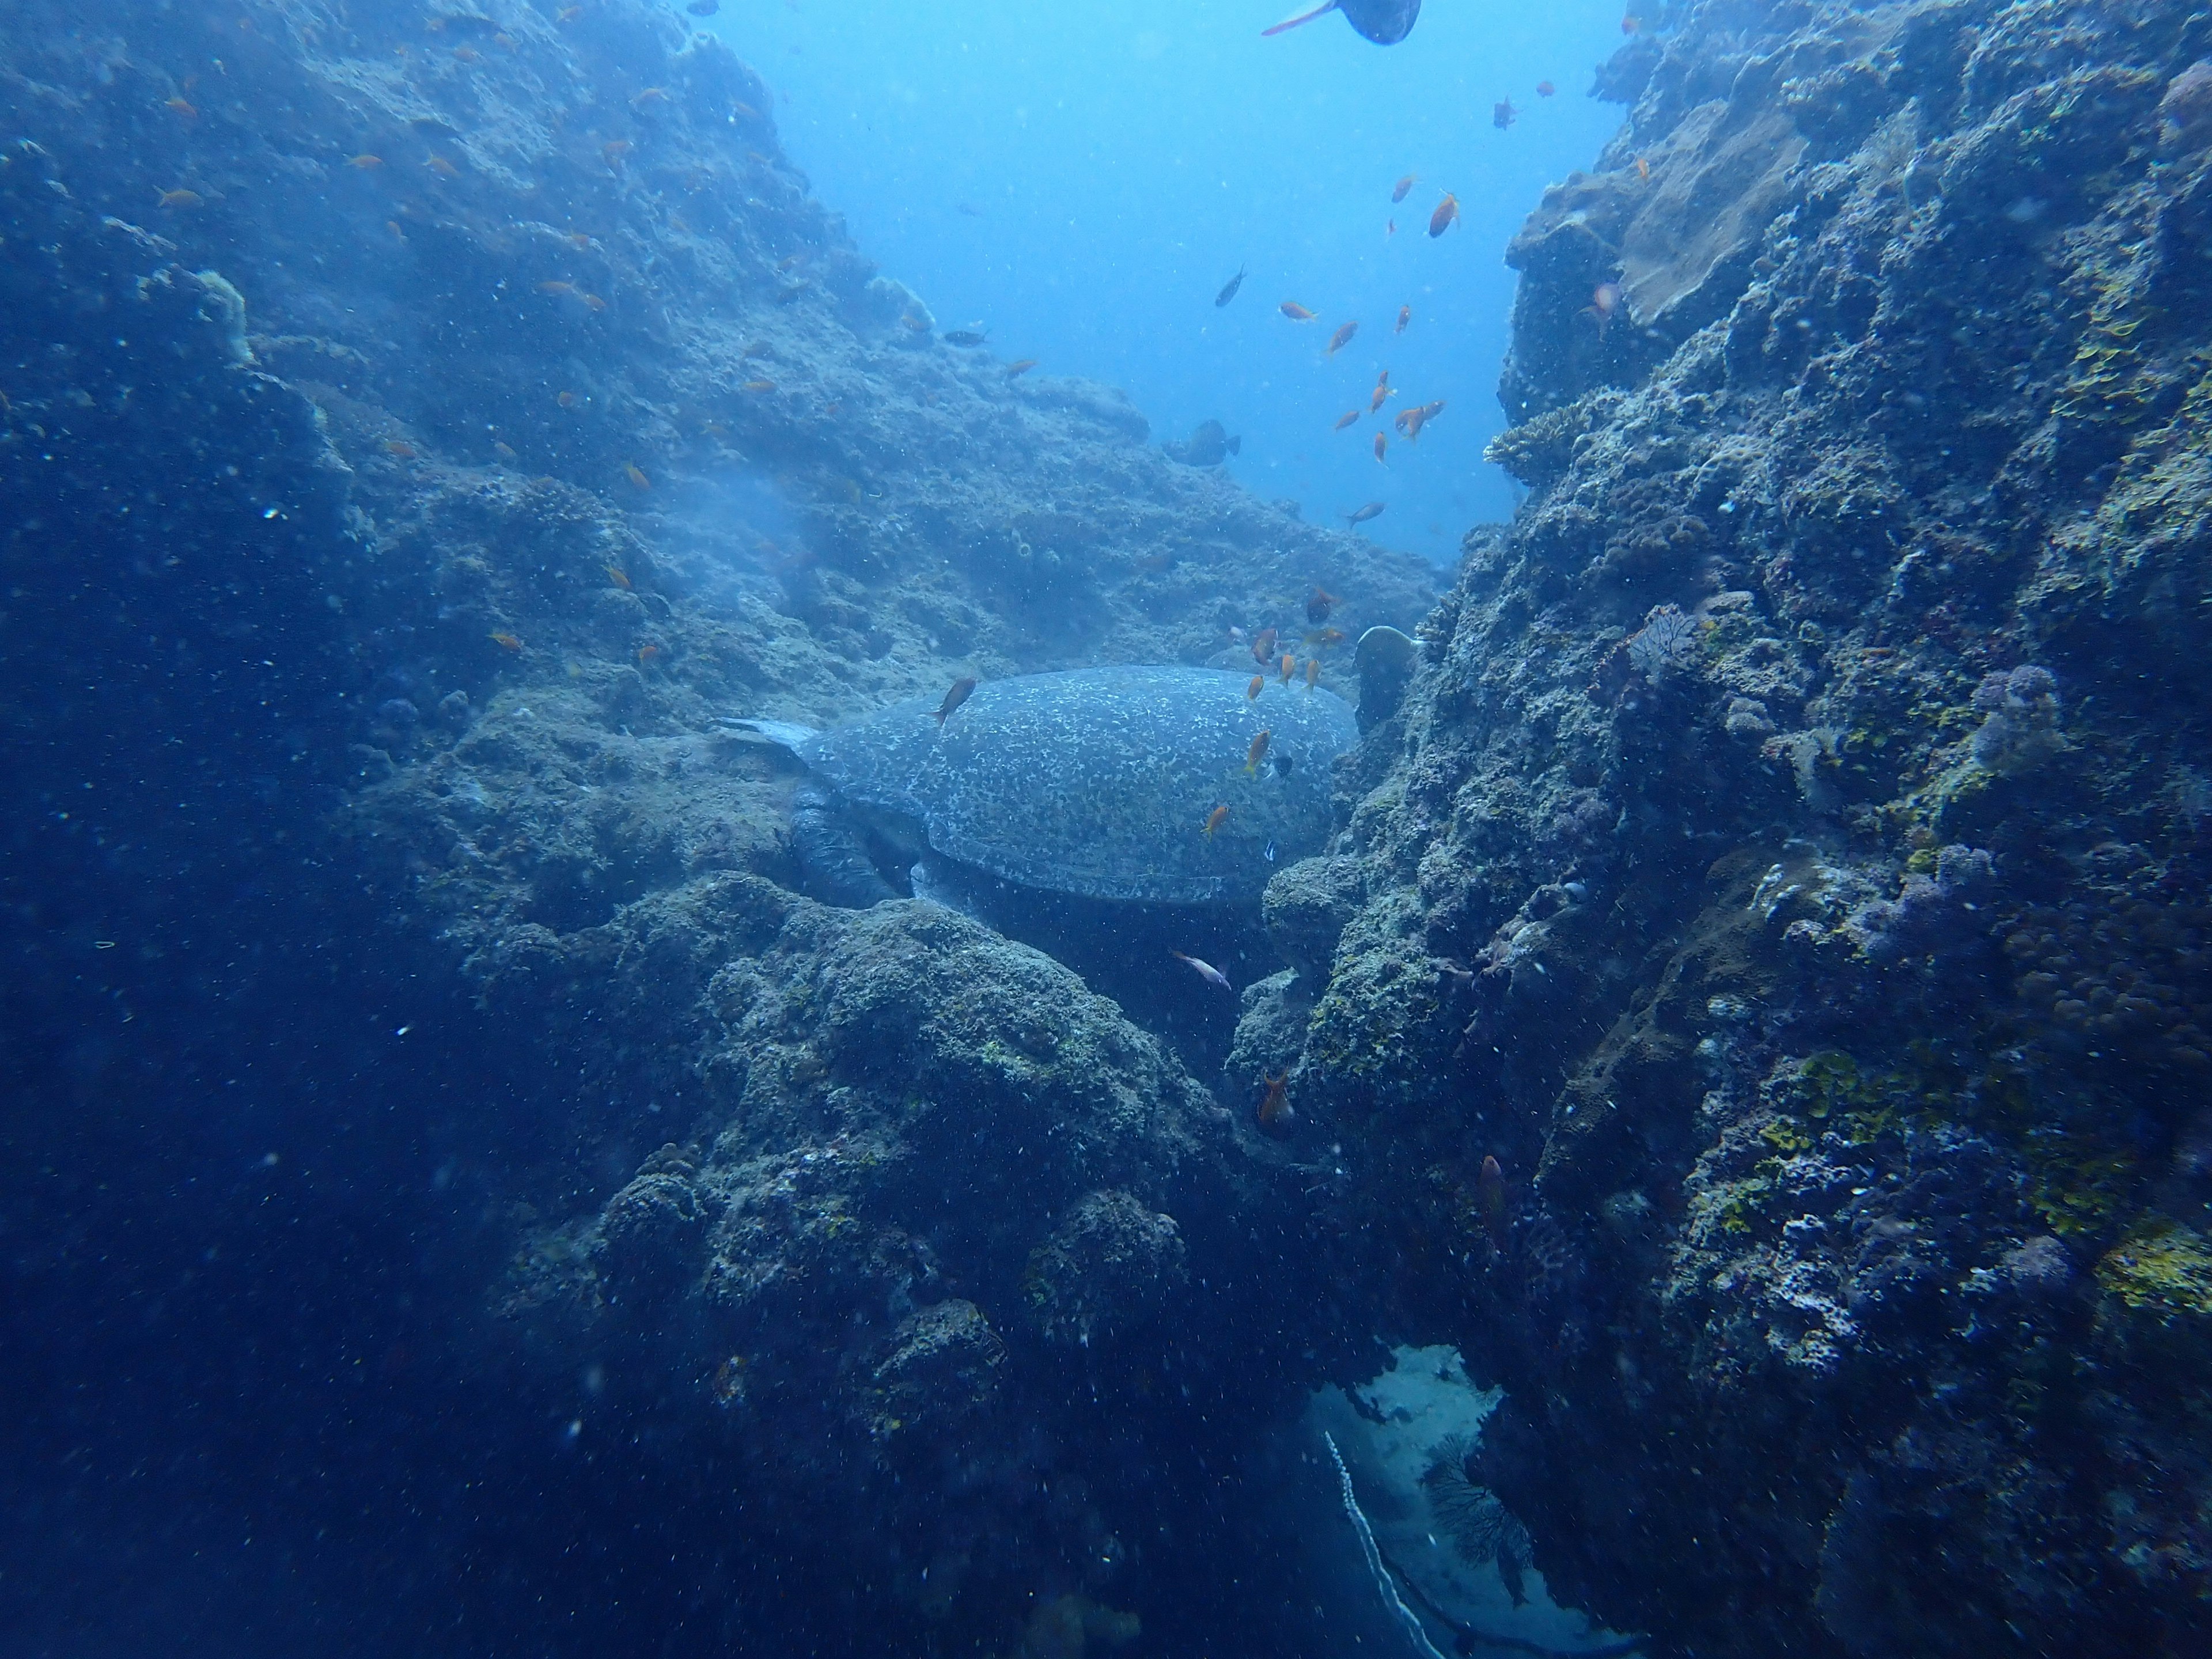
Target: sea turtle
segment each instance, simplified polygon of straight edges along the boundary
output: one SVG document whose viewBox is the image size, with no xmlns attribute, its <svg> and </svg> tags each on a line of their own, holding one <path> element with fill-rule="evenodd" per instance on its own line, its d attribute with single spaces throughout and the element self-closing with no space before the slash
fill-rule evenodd
<svg viewBox="0 0 2212 1659">
<path fill-rule="evenodd" d="M 1340 11 L 1358 33 L 1374 43 L 1386 46 L 1397 44 L 1407 36 L 1419 15 L 1421 0 L 1322 0 L 1261 32 L 1265 35 L 1273 35 L 1299 26 L 1334 10 Z"/>
<path fill-rule="evenodd" d="M 1358 740 L 1352 708 L 1330 690 L 1268 679 L 1255 698 L 1243 673 L 1182 666 L 1114 666 L 986 681 L 944 715 L 929 698 L 900 702 L 854 724 L 820 732 L 765 720 L 739 722 L 792 750 L 811 774 L 794 804 L 793 839 L 811 890 L 835 902 L 862 906 L 895 896 L 866 854 L 863 830 L 884 838 L 902 859 L 927 851 L 1020 886 L 1098 899 L 1182 905 L 1251 903 L 1281 866 L 1318 850 L 1332 829 L 1330 763 Z"/>
</svg>

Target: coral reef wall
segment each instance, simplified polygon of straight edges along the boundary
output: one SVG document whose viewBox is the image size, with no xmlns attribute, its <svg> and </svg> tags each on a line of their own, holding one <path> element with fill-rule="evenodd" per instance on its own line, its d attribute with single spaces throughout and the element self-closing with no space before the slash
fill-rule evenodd
<svg viewBox="0 0 2212 1659">
<path fill-rule="evenodd" d="M 1528 1522 L 1550 1583 L 1614 1624 L 1696 1655 L 2199 1652 L 2212 1630 L 2206 1361 L 2212 1354 L 2212 907 L 2206 892 L 2212 750 L 2201 663 L 2208 568 L 2212 22 L 2185 5 L 1944 2 L 1879 7 L 1692 3 L 1625 46 L 1598 81 L 1629 116 L 1598 167 L 1547 191 L 1509 256 L 1522 273 L 1496 458 L 1533 492 L 1510 527 L 1470 534 L 1457 586 L 1425 627 L 1425 660 L 1401 717 L 1374 738 L 1348 854 L 1279 877 L 1268 911 L 1309 963 L 1304 1025 L 1247 1013 L 1255 1067 L 1297 1057 L 1291 1097 L 1357 1154 L 1344 1237 L 1421 1340 L 1451 1339 L 1507 1390 L 1486 1476 Z M 1486 1155 L 1505 1173 L 1504 1208 L 1484 1192 Z"/>
<path fill-rule="evenodd" d="M 731 1639 L 945 1628 L 1006 1648 L 1034 1597 L 1102 1594 L 1158 1515 L 1211 1501 L 1128 1447 L 1277 1395 L 1255 1380 L 1307 1334 L 1269 1323 L 1302 1281 L 1274 1228 L 1285 1161 L 1218 1105 L 1172 1051 L 1042 955 L 909 902 L 855 921 L 796 896 L 787 757 L 724 724 L 739 714 L 826 722 L 975 675 L 1238 653 L 1231 629 L 1303 631 L 1313 586 L 1342 596 L 1339 625 L 1413 624 L 1434 598 L 1433 572 L 1168 455 L 1119 393 L 1043 370 L 1021 377 L 866 264 L 777 146 L 769 88 L 671 4 L 12 2 L 0 32 L 0 714 L 10 787 L 2 1060 L 13 1097 L 1 1223 L 23 1307 L 47 1308 L 37 1371 L 88 1419 L 172 1421 L 175 1395 L 240 1419 L 231 1451 L 283 1487 L 283 1444 L 242 1454 L 272 1396 L 234 1373 L 171 1376 L 152 1337 L 210 1309 L 211 1231 L 292 1292 L 299 1340 L 326 1313 L 330 1370 L 460 1427 L 417 1440 L 431 1484 L 592 1415 L 600 1494 L 659 1492 L 675 1545 L 631 1563 L 699 1583 L 772 1577 L 785 1553 L 836 1562 L 836 1593 L 784 1599 Z M 318 1249 L 371 1255 L 370 1236 L 413 1264 L 405 1297 L 305 1281 Z M 639 1578 L 626 1596 L 553 1588 L 616 1645 L 668 1640 Z M 240 1289 L 233 1352 L 258 1352 L 274 1315 Z M 356 1407 L 329 1404 L 325 1444 L 289 1468 L 333 1468 Z M 130 1304 L 143 1326 L 95 1341 L 73 1310 Z M 202 1152 L 228 1173 L 182 1198 Z"/>
</svg>

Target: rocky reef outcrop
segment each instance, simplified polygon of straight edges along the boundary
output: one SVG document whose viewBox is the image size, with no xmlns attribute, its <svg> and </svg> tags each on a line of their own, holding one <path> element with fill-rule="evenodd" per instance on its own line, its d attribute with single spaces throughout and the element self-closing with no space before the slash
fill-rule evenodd
<svg viewBox="0 0 2212 1659">
<path fill-rule="evenodd" d="M 24 0 L 0 33 L 0 622 L 9 777 L 29 811 L 9 821 L 5 1066 L 25 1100 L 3 1225 L 42 1306 L 84 1307 L 115 1293 L 77 1237 L 118 1237 L 173 1201 L 168 1124 L 204 1124 L 234 1170 L 233 1134 L 314 1146 L 410 1213 L 441 1326 L 385 1344 L 394 1380 L 431 1350 L 453 1391 L 500 1395 L 474 1428 L 488 1458 L 579 1408 L 627 1414 L 604 1455 L 691 1503 L 731 1572 L 857 1567 L 789 1630 L 941 1632 L 1011 1650 L 1039 1598 L 1108 1644 L 1134 1626 L 1099 1596 L 1177 1484 L 1114 1448 L 1259 1407 L 1299 1332 L 1265 1311 L 1304 1281 L 1273 1261 L 1283 1155 L 1231 1120 L 1175 1054 L 1056 963 L 946 913 L 902 903 L 857 918 L 802 901 L 789 847 L 790 763 L 726 723 L 741 714 L 827 722 L 975 675 L 1242 655 L 1243 632 L 1302 633 L 1314 587 L 1340 596 L 1338 624 L 1413 623 L 1434 596 L 1433 572 L 1170 456 L 1118 392 L 1046 371 L 1018 377 L 866 262 L 777 145 L 769 87 L 665 3 L 71 5 Z M 429 1191 L 337 1146 L 368 1122 L 395 1170 L 441 1146 Z M 56 1375 L 114 1375 L 113 1358 L 76 1355 Z M 1347 652 L 1323 652 L 1323 684 L 1352 684 Z"/>
<path fill-rule="evenodd" d="M 1288 1088 L 1297 1109 L 1354 1164 L 1344 1237 L 1423 1335 L 1451 1338 L 1509 1394 L 1481 1474 L 1527 1520 L 1553 1586 L 1682 1654 L 2186 1653 L 2206 1641 L 2208 1246 L 2207 725 L 2196 664 L 2204 583 L 2206 54 L 2205 20 L 2184 6 L 1709 4 L 1677 7 L 1600 74 L 1630 114 L 1598 167 L 1549 191 L 1510 250 L 1522 274 L 1495 457 L 1533 492 L 1510 527 L 1473 534 L 1404 712 L 1369 743 L 1379 776 L 1328 875 L 1288 871 L 1269 901 L 1311 955 L 1333 938 Z M 1317 900 L 1355 854 L 1359 902 L 1348 917 Z M 1506 1175 L 1505 1212 L 1486 1210 L 1479 1166 L 1494 1155 Z"/>
</svg>

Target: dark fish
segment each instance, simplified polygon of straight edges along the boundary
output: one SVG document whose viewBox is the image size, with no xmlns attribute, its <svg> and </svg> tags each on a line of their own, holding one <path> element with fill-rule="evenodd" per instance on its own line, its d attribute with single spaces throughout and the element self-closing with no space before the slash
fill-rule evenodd
<svg viewBox="0 0 2212 1659">
<path fill-rule="evenodd" d="M 1296 1121 L 1296 1115 L 1287 1099 L 1286 1090 L 1288 1070 L 1279 1075 L 1262 1074 L 1265 1091 L 1255 1114 L 1256 1120 L 1261 1127 L 1279 1133 L 1287 1133 Z"/>
<path fill-rule="evenodd" d="M 690 0 L 685 9 L 694 16 L 704 17 L 714 15 L 720 9 L 719 0 Z"/>
<path fill-rule="evenodd" d="M 1386 504 L 1379 501 L 1370 501 L 1352 513 L 1342 515 L 1346 520 L 1348 526 L 1354 526 L 1370 521 L 1382 514 L 1386 509 Z"/>
<path fill-rule="evenodd" d="M 1493 126 L 1501 131 L 1508 129 L 1516 118 L 1516 112 L 1510 99 L 1498 102 L 1493 106 Z"/>
<path fill-rule="evenodd" d="M 1198 426 L 1186 442 L 1164 442 L 1162 449 L 1170 459 L 1188 465 L 1212 466 L 1219 465 L 1226 457 L 1241 453 L 1241 435 L 1230 435 L 1219 421 L 1209 419 Z"/>
<path fill-rule="evenodd" d="M 1448 192 L 1434 210 L 1430 222 L 1428 233 L 1432 239 L 1441 236 L 1459 217 L 1460 210 L 1455 195 Z"/>
<path fill-rule="evenodd" d="M 1246 273 L 1244 268 L 1241 267 L 1239 270 L 1219 291 L 1214 302 L 1218 308 L 1225 307 L 1232 301 L 1239 290 Z"/>
<path fill-rule="evenodd" d="M 1341 325 L 1334 332 L 1325 350 L 1327 355 L 1333 356 L 1352 339 L 1357 333 L 1359 325 L 1356 319 Z"/>
<path fill-rule="evenodd" d="M 957 680 L 949 689 L 939 708 L 934 712 L 933 717 L 941 728 L 948 717 L 972 695 L 979 682 L 973 676 Z"/>
<path fill-rule="evenodd" d="M 946 343 L 961 348 L 975 348 L 983 344 L 987 337 L 986 332 L 964 329 L 947 331 L 942 337 Z"/>
<path fill-rule="evenodd" d="M 1316 584 L 1307 601 L 1305 608 L 1309 621 L 1317 625 L 1324 623 L 1340 599 Z M 1364 508 L 1359 511 L 1370 519 L 1382 509 L 1377 505 L 1372 513 Z M 1363 521 L 1361 515 L 1346 515 L 1354 524 Z"/>
<path fill-rule="evenodd" d="M 1401 177 L 1395 185 L 1390 199 L 1393 204 L 1402 202 L 1416 181 L 1417 175 L 1408 174 Z"/>
<path fill-rule="evenodd" d="M 1262 31 L 1263 36 L 1273 36 L 1318 18 L 1333 10 L 1340 10 L 1358 33 L 1377 45 L 1396 45 L 1408 34 L 1419 14 L 1420 0 L 1324 0 Z"/>
<path fill-rule="evenodd" d="M 1501 1167 L 1494 1154 L 1485 1157 L 1477 1178 L 1475 1195 L 1477 1214 L 1494 1248 L 1504 1249 L 1509 1225 L 1506 1190 Z"/>
</svg>

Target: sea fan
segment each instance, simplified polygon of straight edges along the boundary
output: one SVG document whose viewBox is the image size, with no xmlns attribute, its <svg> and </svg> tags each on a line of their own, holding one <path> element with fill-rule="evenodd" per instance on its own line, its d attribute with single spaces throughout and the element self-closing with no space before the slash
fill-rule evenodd
<svg viewBox="0 0 2212 1659">
<path fill-rule="evenodd" d="M 1454 1435 L 1436 1445 L 1421 1481 L 1434 1518 L 1462 1559 L 1476 1566 L 1494 1561 L 1516 1606 L 1522 1601 L 1521 1574 L 1532 1560 L 1532 1544 L 1525 1528 L 1492 1490 L 1474 1481 L 1468 1468 L 1474 1447 L 1470 1438 Z"/>
<path fill-rule="evenodd" d="M 1656 607 L 1647 617 L 1644 628 L 1628 640 L 1626 648 L 1632 665 L 1656 685 L 1671 672 L 1688 669 L 1697 658 L 1701 642 L 1700 623 L 1673 605 Z"/>
</svg>

